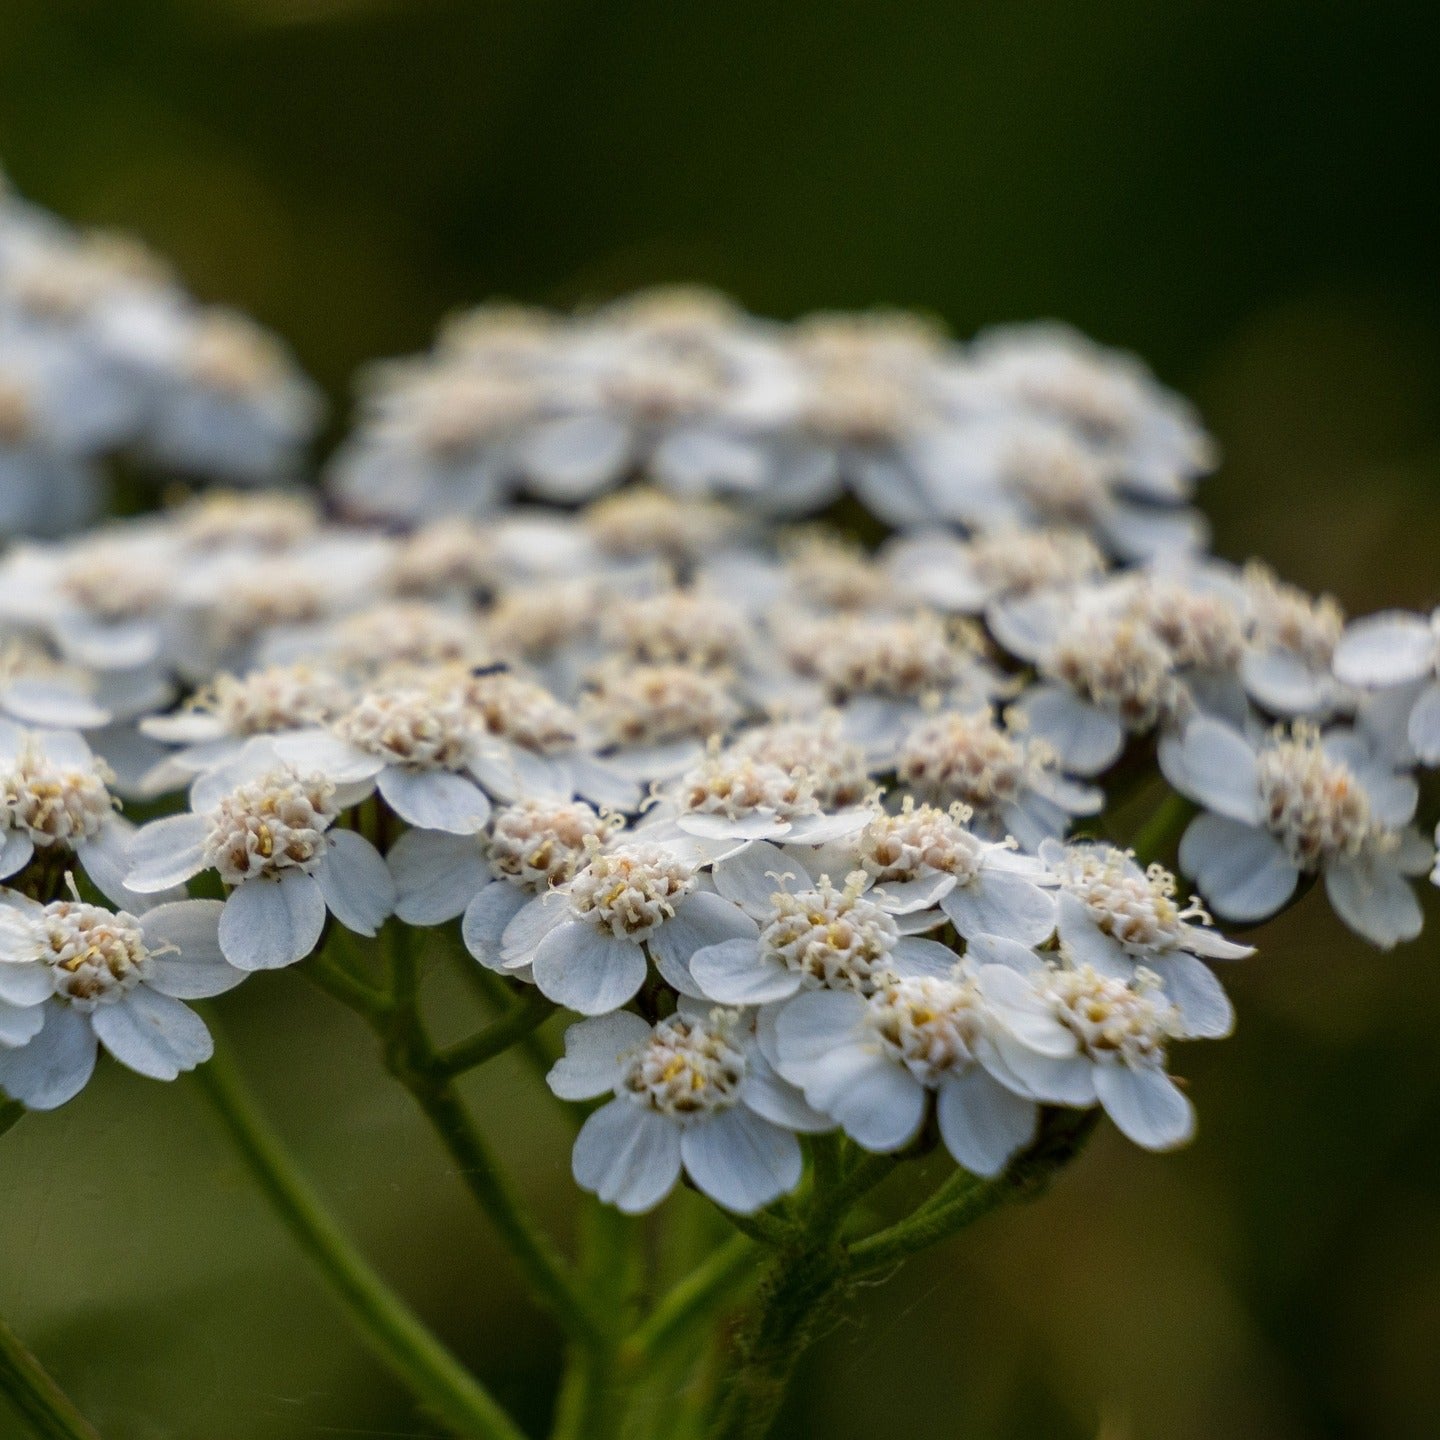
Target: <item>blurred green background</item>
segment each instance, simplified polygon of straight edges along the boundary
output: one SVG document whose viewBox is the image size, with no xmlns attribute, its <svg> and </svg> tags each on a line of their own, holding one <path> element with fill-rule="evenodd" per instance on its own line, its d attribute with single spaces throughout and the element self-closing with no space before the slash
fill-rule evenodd
<svg viewBox="0 0 1440 1440">
<path fill-rule="evenodd" d="M 962 334 L 993 321 L 1054 314 L 1139 353 L 1203 406 L 1227 457 L 1205 494 L 1225 554 L 1264 554 L 1291 578 L 1362 608 L 1440 601 L 1440 307 L 1434 70 L 1440 26 L 1434 6 L 1374 0 L 985 0 L 696 5 L 571 0 L 0 0 L 0 155 L 22 191 L 78 221 L 134 228 L 174 258 L 200 294 L 243 304 L 286 334 L 344 412 L 347 377 L 363 359 L 421 347 L 447 309 L 493 294 L 565 304 L 671 278 L 711 281 L 770 314 L 885 302 L 934 310 Z M 1043 1205 L 997 1218 L 873 1292 L 805 1368 L 785 1433 L 847 1438 L 883 1433 L 1003 1440 L 1430 1439 L 1440 1433 L 1440 1146 L 1440 966 L 1433 934 L 1395 956 L 1362 951 L 1314 898 L 1262 933 L 1263 956 L 1232 973 L 1242 1023 L 1234 1041 L 1180 1052 L 1203 1118 L 1194 1148 L 1157 1160 L 1105 1134 Z M 225 1150 L 188 1085 L 156 1086 L 109 1068 L 75 1105 L 22 1125 L 0 1143 L 0 1304 L 111 1440 L 251 1440 L 434 1433 L 364 1355 Z M 541 1422 L 555 1347 L 404 1098 L 390 1093 L 359 1027 L 289 974 L 221 1002 L 247 1069 L 349 1224 L 447 1338 L 532 1424 Z M 526 1073 L 501 1071 L 474 1083 L 477 1102 L 538 1206 L 566 1223 L 566 1146 Z"/>
</svg>

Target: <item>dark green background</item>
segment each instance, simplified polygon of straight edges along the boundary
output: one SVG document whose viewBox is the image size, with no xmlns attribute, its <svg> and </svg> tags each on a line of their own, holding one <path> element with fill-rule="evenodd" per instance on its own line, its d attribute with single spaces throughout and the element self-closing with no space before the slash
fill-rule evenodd
<svg viewBox="0 0 1440 1440">
<path fill-rule="evenodd" d="M 566 304 L 665 279 L 706 279 L 768 313 L 887 302 L 934 310 L 963 334 L 992 321 L 1055 314 L 1141 354 L 1203 405 L 1228 457 L 1205 495 L 1227 555 L 1265 554 L 1289 576 L 1362 608 L 1440 600 L 1440 292 L 1436 285 L 1435 10 L 1424 4 L 1145 0 L 741 4 L 441 3 L 424 0 L 0 0 L 0 155 L 23 190 L 77 220 L 134 228 L 175 258 L 200 294 L 240 302 L 285 333 L 342 406 L 348 373 L 364 358 L 421 347 L 447 309 L 493 294 Z M 872 1294 L 805 1372 L 789 1433 L 846 1439 L 879 1433 L 1003 1440 L 1429 1439 L 1440 1433 L 1440 1157 L 1440 949 L 1430 937 L 1391 957 L 1352 944 L 1316 896 L 1262 934 L 1263 956 L 1233 972 L 1242 1025 L 1233 1042 L 1179 1053 L 1203 1115 L 1200 1140 L 1180 1157 L 1153 1159 L 1106 1134 L 1046 1203 L 996 1220 Z M 430 1433 L 363 1354 L 222 1148 L 187 1085 L 155 1086 L 111 1070 L 67 1111 L 23 1124 L 0 1145 L 0 1304 L 112 1440 L 233 1439 Z M 410 1111 L 382 1085 L 366 1038 L 292 976 L 268 977 L 221 1005 L 259 1087 L 366 1246 L 504 1396 L 538 1419 L 553 1346 Z M 565 1144 L 522 1075 L 500 1073 L 475 1091 L 538 1205 L 565 1223 Z"/>
</svg>

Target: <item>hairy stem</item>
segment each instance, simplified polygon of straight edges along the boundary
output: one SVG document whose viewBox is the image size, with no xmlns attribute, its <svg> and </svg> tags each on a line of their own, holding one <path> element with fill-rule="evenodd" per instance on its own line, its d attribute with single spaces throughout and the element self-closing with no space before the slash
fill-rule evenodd
<svg viewBox="0 0 1440 1440">
<path fill-rule="evenodd" d="M 848 1257 L 850 1275 L 859 1277 L 892 1267 L 912 1255 L 947 1238 L 1003 1204 L 1034 1199 L 1043 1193 L 1055 1176 L 1080 1152 L 1095 1127 L 1099 1111 L 1052 1111 L 1033 1146 L 1017 1157 L 1001 1175 L 987 1182 L 959 1170 L 913 1215 L 850 1246 Z"/>
<path fill-rule="evenodd" d="M 754 1243 L 743 1235 L 738 1235 L 714 1251 L 655 1305 L 644 1322 L 632 1335 L 625 1348 L 626 1362 L 637 1367 L 652 1364 L 687 1337 L 699 1325 L 712 1317 L 715 1304 L 753 1273 L 757 1262 L 757 1252 Z"/>
<path fill-rule="evenodd" d="M 373 1353 L 455 1434 L 475 1440 L 523 1440 L 522 1433 L 480 1384 L 361 1256 L 304 1178 L 252 1102 L 224 1048 L 218 1044 L 215 1058 L 196 1072 L 197 1082 L 228 1130 L 235 1145 L 276 1212 L 345 1305 L 348 1316 Z"/>
</svg>

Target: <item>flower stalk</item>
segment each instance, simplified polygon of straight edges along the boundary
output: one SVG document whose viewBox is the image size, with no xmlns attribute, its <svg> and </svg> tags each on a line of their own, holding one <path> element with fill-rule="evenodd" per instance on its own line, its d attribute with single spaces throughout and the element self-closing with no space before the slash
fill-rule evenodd
<svg viewBox="0 0 1440 1440">
<path fill-rule="evenodd" d="M 478 1440 L 524 1440 L 521 1432 L 483 1387 L 445 1347 L 357 1251 L 295 1165 L 246 1092 L 238 1071 L 222 1046 L 213 1060 L 196 1073 L 196 1082 L 220 1118 L 239 1153 L 275 1211 L 345 1305 L 347 1315 L 369 1348 L 453 1434 Z M 72 1433 L 91 1436 L 89 1429 Z"/>
</svg>

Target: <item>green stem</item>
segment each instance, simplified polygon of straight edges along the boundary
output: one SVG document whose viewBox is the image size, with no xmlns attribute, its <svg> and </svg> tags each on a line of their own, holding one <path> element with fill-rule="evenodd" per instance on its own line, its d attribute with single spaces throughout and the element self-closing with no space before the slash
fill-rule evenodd
<svg viewBox="0 0 1440 1440">
<path fill-rule="evenodd" d="M 439 1052 L 434 1059 L 438 1072 L 446 1076 L 455 1076 L 478 1067 L 508 1049 L 518 1041 L 531 1034 L 555 1012 L 556 1006 L 535 989 L 526 996 L 513 1001 L 502 1015 L 471 1037 Z"/>
<path fill-rule="evenodd" d="M 41 1440 L 100 1440 L 100 1436 L 5 1322 L 0 1319 L 0 1392 L 27 1423 L 31 1432 Z"/>
<path fill-rule="evenodd" d="M 419 1105 L 456 1164 L 458 1174 L 498 1232 L 538 1298 L 555 1315 L 569 1335 L 589 1343 L 597 1342 L 602 1330 L 576 1286 L 567 1266 L 549 1238 L 529 1220 L 489 1149 L 471 1121 L 444 1065 L 431 1043 L 418 1010 L 420 970 L 405 926 L 389 925 L 386 933 L 391 992 L 378 1007 L 355 998 L 347 987 L 336 987 L 330 993 L 359 1012 L 371 1025 L 383 1045 L 386 1065 Z"/>
<path fill-rule="evenodd" d="M 570 1336 L 596 1344 L 604 1331 L 579 1291 L 567 1265 L 549 1238 L 531 1222 L 481 1135 L 473 1125 L 452 1083 L 434 1070 L 433 1052 L 423 1048 L 423 1037 L 415 1035 L 390 1046 L 386 1062 L 423 1111 L 457 1167 L 458 1174 L 494 1226 L 537 1297 L 556 1317 Z"/>
<path fill-rule="evenodd" d="M 1157 861 L 1167 861 L 1195 810 L 1192 803 L 1177 793 L 1171 792 L 1164 798 L 1137 831 L 1131 846 L 1138 861 L 1144 866 Z"/>
<path fill-rule="evenodd" d="M 388 995 L 353 974 L 327 952 L 318 952 L 309 958 L 301 968 L 303 974 L 321 989 L 353 1010 L 373 1025 L 385 1023 L 393 1008 Z"/>
<path fill-rule="evenodd" d="M 710 1254 L 695 1270 L 678 1282 L 655 1306 L 645 1321 L 632 1335 L 625 1348 L 626 1363 L 637 1367 L 653 1363 L 686 1337 L 698 1321 L 708 1319 L 715 1303 L 741 1281 L 753 1273 L 757 1258 L 756 1246 L 746 1236 L 738 1235 Z"/>
<path fill-rule="evenodd" d="M 1005 1203 L 1035 1199 L 1045 1191 L 1057 1173 L 1080 1152 L 1096 1125 L 1098 1111 L 1054 1111 L 1048 1118 L 1036 1142 L 995 1179 L 983 1182 L 959 1170 L 927 1202 L 908 1218 L 849 1246 L 849 1272 L 855 1278 L 893 1267 L 912 1255 L 947 1238 Z"/>
<path fill-rule="evenodd" d="M 583 1215 L 583 1274 L 589 1295 L 598 1304 L 604 1333 L 593 1343 L 571 1342 L 558 1401 L 551 1440 L 617 1440 L 623 1423 L 631 1376 L 619 1364 L 620 1342 L 627 1325 L 635 1257 L 633 1241 L 639 1237 L 638 1223 L 597 1202 L 587 1202 Z"/>
<path fill-rule="evenodd" d="M 218 1046 L 215 1058 L 195 1073 L 199 1085 L 229 1131 L 232 1140 L 276 1212 L 346 1306 L 348 1316 L 372 1351 L 454 1434 L 479 1440 L 525 1440 L 518 1428 L 479 1383 L 443 1345 L 357 1251 L 304 1178 L 256 1108 L 223 1047 Z"/>
<path fill-rule="evenodd" d="M 782 1404 L 793 1369 L 803 1351 L 830 1325 L 845 1286 L 845 1254 L 833 1235 L 811 1235 L 779 1252 L 762 1278 L 759 1306 L 738 1341 L 735 1356 L 719 1386 L 723 1399 L 710 1429 L 711 1440 L 758 1440 L 768 1432 Z"/>
<path fill-rule="evenodd" d="M 25 1107 L 21 1103 L 0 1097 L 0 1135 L 5 1134 L 19 1122 L 27 1113 Z"/>
</svg>

